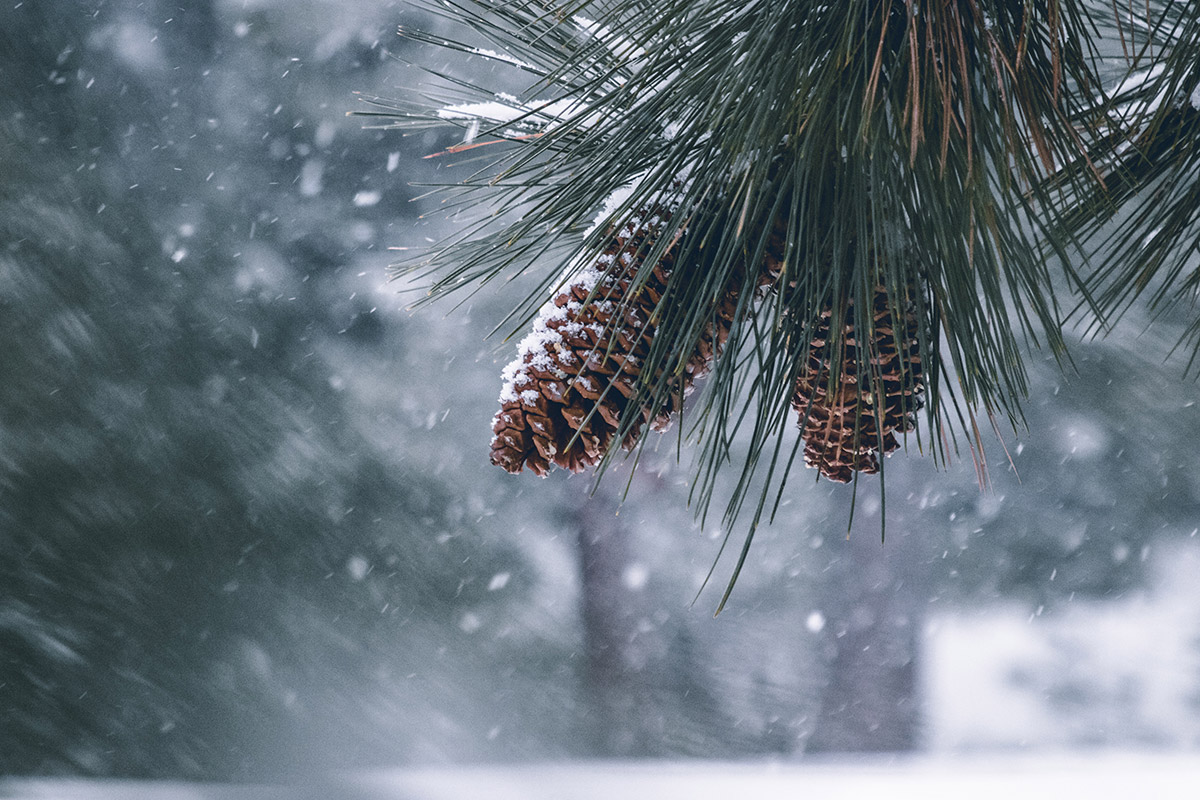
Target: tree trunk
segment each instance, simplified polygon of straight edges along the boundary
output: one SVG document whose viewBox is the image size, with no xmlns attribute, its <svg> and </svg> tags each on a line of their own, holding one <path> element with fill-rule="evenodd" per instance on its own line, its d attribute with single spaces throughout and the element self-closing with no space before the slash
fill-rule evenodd
<svg viewBox="0 0 1200 800">
<path fill-rule="evenodd" d="M 646 666 L 653 655 L 646 650 L 651 645 L 647 637 L 639 636 L 639 621 L 644 616 L 641 596 L 634 590 L 630 533 L 617 511 L 619 503 L 609 490 L 602 487 L 580 507 L 576 517 L 581 576 L 582 614 L 586 645 L 585 690 L 592 709 L 591 724 L 595 748 L 601 755 L 617 757 L 660 753 L 663 732 L 654 715 L 646 713 L 655 707 Z"/>
<path fill-rule="evenodd" d="M 918 743 L 920 714 L 917 683 L 919 646 L 923 605 L 917 591 L 920 584 L 913 543 L 889 537 L 886 544 L 880 542 L 877 516 L 872 523 L 865 523 L 846 541 L 838 543 L 843 549 L 827 576 L 825 634 L 829 675 L 816 725 L 807 743 L 805 752 L 877 752 L 914 750 Z"/>
</svg>

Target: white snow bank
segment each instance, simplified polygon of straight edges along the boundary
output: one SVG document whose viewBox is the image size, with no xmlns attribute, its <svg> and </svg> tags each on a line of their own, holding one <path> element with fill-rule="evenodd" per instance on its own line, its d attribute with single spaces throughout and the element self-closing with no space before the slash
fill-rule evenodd
<svg viewBox="0 0 1200 800">
<path fill-rule="evenodd" d="M 1099 753 L 1089 756 L 1067 755 L 946 760 L 928 759 L 856 759 L 816 760 L 803 764 L 645 763 L 602 763 L 461 768 L 402 771 L 359 778 L 352 783 L 362 800 L 459 800 L 469 798 L 505 800 L 728 800 L 732 798 L 850 800 L 873 798 L 928 800 L 945 799 L 1000 800 L 1049 798 L 1172 798 L 1192 796 L 1200 781 L 1200 756 L 1181 756 Z"/>
<path fill-rule="evenodd" d="M 1200 745 L 1200 719 L 1195 706 L 1195 677 L 1200 671 L 1200 617 L 1200 587 L 1194 577 L 1200 570 L 1200 554 L 1193 545 L 1162 546 L 1153 561 L 1153 590 L 1110 601 L 1074 601 L 1043 610 L 1015 606 L 965 610 L 934 616 L 927 628 L 922 668 L 926 745 L 935 753 L 1017 749 L 1027 752 L 1078 747 L 1192 749 Z M 1142 556 L 1114 552 L 1114 558 Z"/>
<path fill-rule="evenodd" d="M 705 762 L 598 762 L 399 770 L 332 777 L 291 787 L 237 787 L 180 783 L 94 782 L 44 780 L 0 782 L 0 797 L 16 800 L 270 800 L 286 798 L 333 800 L 463 800 L 469 798 L 492 800 L 728 800 L 732 798 L 848 800 L 883 798 L 890 800 L 1037 800 L 1193 797 L 1200 782 L 1200 755 L 1174 755 L 1100 751 L 1090 755 L 1064 754 L 948 759 L 918 758 L 852 758 L 813 760 L 790 764 L 736 764 Z"/>
</svg>

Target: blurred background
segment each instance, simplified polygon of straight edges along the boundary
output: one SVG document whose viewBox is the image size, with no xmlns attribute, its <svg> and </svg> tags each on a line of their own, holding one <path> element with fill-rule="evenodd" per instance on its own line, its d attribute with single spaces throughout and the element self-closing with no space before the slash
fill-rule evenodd
<svg viewBox="0 0 1200 800">
<path fill-rule="evenodd" d="M 287 782 L 335 770 L 622 759 L 797 761 L 834 753 L 1195 752 L 1200 742 L 1200 392 L 1168 354 L 1186 320 L 1163 319 L 1149 329 L 1135 312 L 1105 340 L 1078 339 L 1069 371 L 1035 352 L 1027 432 L 988 439 L 989 484 L 981 490 L 970 454 L 941 471 L 912 451 L 888 462 L 887 543 L 881 546 L 879 484 L 864 480 L 848 538 L 851 490 L 796 472 L 776 523 L 759 531 L 727 611 L 711 615 L 734 563 L 726 557 L 693 604 L 720 547 L 723 530 L 696 522 L 687 506 L 691 456 L 672 431 L 647 452 L 635 476 L 619 465 L 592 496 L 591 476 L 512 477 L 486 463 L 501 369 L 516 349 L 491 332 L 526 287 L 490 288 L 411 313 L 414 286 L 386 281 L 394 247 L 421 247 L 454 230 L 418 184 L 452 181 L 477 165 L 427 158 L 455 140 L 364 128 L 354 92 L 389 97 L 422 79 L 412 60 L 470 75 L 491 66 L 412 48 L 395 30 L 436 24 L 396 0 L 70 0 L 5 4 L 0 11 L 0 775 Z"/>
</svg>

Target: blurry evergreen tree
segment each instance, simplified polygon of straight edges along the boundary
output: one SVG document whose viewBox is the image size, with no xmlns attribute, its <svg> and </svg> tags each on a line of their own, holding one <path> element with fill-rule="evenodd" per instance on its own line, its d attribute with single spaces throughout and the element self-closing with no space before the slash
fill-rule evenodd
<svg viewBox="0 0 1200 800">
<path fill-rule="evenodd" d="M 341 229 L 309 235 L 303 218 L 288 226 L 269 188 L 269 138 L 245 136 L 232 109 L 223 108 L 211 58 L 232 39 L 209 3 L 71 3 L 8 4 L 0 14 L 0 374 L 0 773 L 246 779 L 358 764 L 396 763 L 430 746 L 438 731 L 406 729 L 403 708 L 452 708 L 419 672 L 444 654 L 446 675 L 456 675 L 456 646 L 438 640 L 468 610 L 503 602 L 486 588 L 492 572 L 521 572 L 512 546 L 473 536 L 462 502 L 435 476 L 388 459 L 354 427 L 328 365 L 315 355 L 323 339 L 342 336 L 361 350 L 386 346 L 390 358 L 404 343 L 403 333 L 361 307 L 330 302 L 353 255 Z M 489 699 L 462 695 L 460 714 Z M 268 107 L 256 124 L 272 125 Z M 332 222 L 329 205 L 315 219 Z"/>
</svg>

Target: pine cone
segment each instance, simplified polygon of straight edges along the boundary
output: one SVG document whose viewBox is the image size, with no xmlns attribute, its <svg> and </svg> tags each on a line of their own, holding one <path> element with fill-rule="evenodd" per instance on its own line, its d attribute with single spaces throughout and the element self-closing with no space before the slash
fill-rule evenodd
<svg viewBox="0 0 1200 800">
<path fill-rule="evenodd" d="M 628 295 L 641 262 L 665 227 L 670 210 L 657 207 L 637 213 L 614 237 L 595 265 L 581 273 L 542 308 L 532 333 L 520 343 L 518 358 L 505 369 L 500 409 L 493 422 L 491 462 L 514 474 L 527 467 L 539 475 L 546 475 L 552 463 L 576 473 L 598 463 L 611 446 L 628 407 L 637 394 L 643 364 L 655 333 L 654 315 L 665 292 L 678 246 L 669 247 L 635 296 Z M 706 373 L 725 342 L 737 303 L 737 291 L 731 291 L 722 301 L 664 406 L 652 420 L 650 410 L 644 407 L 620 444 L 632 449 L 646 423 L 664 430 L 683 395 L 690 393 L 695 379 Z"/>
<path fill-rule="evenodd" d="M 885 288 L 876 286 L 871 313 L 873 328 L 871 341 L 859 342 L 854 326 L 852 300 L 847 303 L 841 318 L 842 326 L 841 349 L 836 360 L 832 351 L 832 307 L 825 308 L 812 335 L 808 360 L 797 381 L 793 405 L 799 415 L 805 447 L 805 462 L 833 481 L 848 483 L 856 471 L 871 474 L 879 471 L 878 453 L 888 454 L 900 447 L 895 434 L 904 434 L 915 428 L 915 412 L 921 408 L 923 387 L 922 363 L 917 338 L 917 321 L 912 311 L 906 311 L 898 326 L 893 316 Z M 836 381 L 831 369 L 837 360 Z"/>
</svg>

